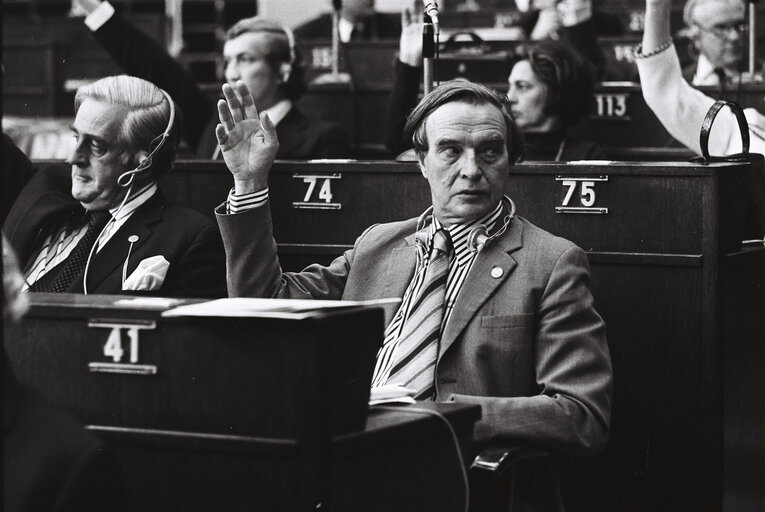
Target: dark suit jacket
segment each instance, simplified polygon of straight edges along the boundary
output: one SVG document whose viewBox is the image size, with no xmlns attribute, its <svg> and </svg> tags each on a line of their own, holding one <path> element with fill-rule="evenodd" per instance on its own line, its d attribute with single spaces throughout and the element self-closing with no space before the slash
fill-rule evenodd
<svg viewBox="0 0 765 512">
<path fill-rule="evenodd" d="M 150 81 L 168 92 L 183 112 L 183 138 L 199 158 L 210 159 L 218 142 L 213 131 L 218 122 L 216 100 L 201 89 L 186 68 L 168 54 L 165 48 L 146 34 L 116 14 L 92 35 L 127 73 Z M 331 123 L 310 119 L 294 105 L 285 118 L 277 125 L 276 130 L 280 144 L 277 159 L 339 158 L 351 156 L 350 140 L 346 132 L 339 126 Z"/>
<path fill-rule="evenodd" d="M 401 21 L 399 13 L 386 13 L 376 12 L 357 23 L 355 28 L 351 35 L 352 40 L 366 40 L 399 39 L 401 32 Z M 297 40 L 322 39 L 330 39 L 332 35 L 332 13 L 325 13 L 296 27 L 293 32 Z"/>
<path fill-rule="evenodd" d="M 351 156 L 350 143 L 347 133 L 337 124 L 311 119 L 305 115 L 297 105 L 293 104 L 292 108 L 276 127 L 276 131 L 279 144 L 277 159 L 304 160 L 322 158 L 346 158 Z M 201 157 L 209 158 L 213 153 L 217 145 L 217 141 L 214 135 L 214 128 L 218 121 L 216 109 L 216 118 L 211 120 L 209 129 L 206 133 L 212 134 L 212 137 L 203 137 L 197 153 Z"/>
<path fill-rule="evenodd" d="M 511 221 L 506 233 L 486 246 L 476 258 L 443 333 L 437 369 L 437 399 L 479 403 L 484 413 L 474 432 L 478 448 L 488 443 L 531 443 L 570 453 L 591 453 L 601 448 L 606 441 L 610 418 L 612 375 L 604 324 L 594 309 L 586 254 L 574 244 L 543 231 L 518 216 Z M 299 273 L 282 273 L 278 261 L 268 205 L 234 215 L 224 215 L 219 208 L 217 218 L 226 248 L 230 296 L 364 300 L 403 296 L 416 267 L 416 219 L 372 226 L 359 237 L 353 247 L 326 267 L 313 264 Z M 395 305 L 385 311 L 388 322 L 395 312 Z"/>
<path fill-rule="evenodd" d="M 130 253 L 127 273 L 128 277 L 143 259 L 161 254 L 171 265 L 160 289 L 151 293 L 155 295 L 185 297 L 225 297 L 225 260 L 219 232 L 211 221 L 200 213 L 185 207 L 168 205 L 159 191 L 146 202 L 140 206 L 99 251 L 93 255 L 88 272 L 88 292 L 104 294 L 137 293 L 141 292 L 122 291 L 122 271 L 129 249 L 128 236 L 139 236 Z M 23 269 L 30 258 L 34 257 L 53 224 L 57 224 L 68 217 L 81 214 L 82 208 L 71 196 L 71 176 L 68 167 L 60 165 L 41 169 L 27 185 L 13 207 L 4 225 L 4 231 L 19 258 L 20 265 Z M 74 293 L 83 293 L 82 277 L 79 277 L 68 291 Z"/>
</svg>

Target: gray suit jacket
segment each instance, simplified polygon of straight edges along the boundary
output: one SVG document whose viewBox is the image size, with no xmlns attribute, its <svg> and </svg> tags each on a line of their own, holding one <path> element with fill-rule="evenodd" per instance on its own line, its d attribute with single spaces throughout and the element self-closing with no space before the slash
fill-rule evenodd
<svg viewBox="0 0 765 512">
<path fill-rule="evenodd" d="M 570 242 L 547 233 L 522 218 L 515 217 L 504 235 L 492 241 L 479 253 L 459 295 L 443 335 L 437 370 L 437 399 L 481 404 L 483 415 L 474 432 L 479 449 L 484 444 L 530 443 L 572 454 L 594 453 L 606 442 L 610 419 L 612 374 L 603 321 L 593 307 L 587 259 L 583 251 Z M 298 273 L 281 273 L 271 229 L 270 209 L 266 206 L 230 216 L 218 211 L 217 217 L 227 254 L 227 276 L 230 296 L 271 297 L 360 300 L 403 296 L 416 268 L 416 248 L 414 242 L 417 219 L 371 226 L 357 239 L 354 246 L 327 266 L 313 265 Z M 389 321 L 397 306 L 385 311 Z"/>
</svg>

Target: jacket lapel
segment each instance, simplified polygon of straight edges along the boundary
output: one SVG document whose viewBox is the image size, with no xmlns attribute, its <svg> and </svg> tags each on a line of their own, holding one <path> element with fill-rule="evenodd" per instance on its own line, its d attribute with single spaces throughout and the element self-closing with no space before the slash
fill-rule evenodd
<svg viewBox="0 0 765 512">
<path fill-rule="evenodd" d="M 514 218 L 509 225 L 507 234 L 492 241 L 478 254 L 458 296 L 456 302 L 441 339 L 441 348 L 439 352 L 439 361 L 461 333 L 480 308 L 496 290 L 507 278 L 516 266 L 516 261 L 510 254 L 522 247 L 522 237 L 523 225 Z M 500 274 L 496 269 L 502 269 Z"/>
<path fill-rule="evenodd" d="M 385 293 L 381 297 L 403 297 L 405 292 L 413 277 L 417 259 L 417 250 L 415 246 L 415 234 L 407 236 L 404 240 L 406 245 L 392 248 L 386 271 Z M 387 326 L 400 306 L 400 302 L 385 308 L 385 325 Z"/>
<path fill-rule="evenodd" d="M 158 190 L 146 203 L 140 206 L 109 240 L 103 248 L 94 256 L 89 269 L 87 278 L 88 290 L 95 290 L 111 275 L 115 272 L 119 273 L 118 280 L 119 287 L 121 291 L 121 280 L 122 268 L 130 250 L 130 261 L 128 265 L 128 277 L 139 262 L 135 257 L 142 245 L 147 242 L 153 232 L 150 226 L 161 219 L 163 201 Z M 131 248 L 128 239 L 132 234 L 139 238 Z M 77 281 L 81 284 L 82 280 Z"/>
</svg>

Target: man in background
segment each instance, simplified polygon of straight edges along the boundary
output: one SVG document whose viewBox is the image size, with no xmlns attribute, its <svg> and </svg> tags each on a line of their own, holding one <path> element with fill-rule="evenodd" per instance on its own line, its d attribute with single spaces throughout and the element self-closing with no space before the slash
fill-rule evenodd
<svg viewBox="0 0 765 512">
<path fill-rule="evenodd" d="M 292 33 L 278 22 L 259 17 L 241 19 L 227 31 L 223 50 L 225 80 L 230 83 L 241 80 L 247 83 L 260 109 L 269 113 L 277 128 L 281 144 L 277 157 L 283 159 L 345 158 L 351 157 L 350 140 L 345 130 L 338 125 L 310 118 L 295 104 L 306 89 L 302 61 L 295 47 Z M 164 47 L 116 14 L 111 4 L 97 0 L 76 0 L 88 15 L 84 22 L 93 32 L 93 36 L 127 73 L 143 78 L 168 91 L 180 106 L 183 113 L 183 138 L 197 157 L 205 159 L 218 158 L 219 152 L 214 134 L 217 117 L 214 98 L 200 88 L 187 69 L 171 56 Z"/>
<path fill-rule="evenodd" d="M 341 42 L 347 43 L 351 41 L 393 39 L 397 39 L 401 31 L 401 24 L 397 13 L 388 13 L 376 12 L 374 8 L 374 0 L 335 0 L 332 4 L 340 4 L 340 9 L 338 27 Z M 327 12 L 298 26 L 295 30 L 295 35 L 299 40 L 320 39 L 331 39 L 333 30 L 332 23 L 332 12 Z"/>
<path fill-rule="evenodd" d="M 743 35 L 745 16 L 745 6 L 741 0 L 688 0 L 683 11 L 683 17 L 692 49 L 699 55 L 696 61 L 684 67 L 683 72 L 684 78 L 693 85 L 702 86 L 717 86 L 725 89 L 733 86 L 740 71 L 739 66 L 742 59 Z"/>
</svg>

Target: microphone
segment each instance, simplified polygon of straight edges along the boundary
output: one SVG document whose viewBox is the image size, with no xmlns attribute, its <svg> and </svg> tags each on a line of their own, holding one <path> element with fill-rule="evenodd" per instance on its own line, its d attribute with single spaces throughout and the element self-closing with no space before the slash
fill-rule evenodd
<svg viewBox="0 0 765 512">
<path fill-rule="evenodd" d="M 340 11 L 342 8 L 342 0 L 332 0 L 333 10 L 338 11 Z"/>
<path fill-rule="evenodd" d="M 467 241 L 468 250 L 473 253 L 481 252 L 484 246 L 494 239 L 502 235 L 507 229 L 511 221 L 515 215 L 515 203 L 506 195 L 502 197 L 508 206 L 508 214 L 503 218 L 502 226 L 491 235 L 489 235 L 487 226 L 480 224 L 472 229 L 468 234 Z"/>
<path fill-rule="evenodd" d="M 424 0 L 425 2 L 424 13 L 430 17 L 434 28 L 435 34 L 440 34 L 439 26 L 438 11 L 438 6 L 436 0 Z"/>
<path fill-rule="evenodd" d="M 427 14 L 423 14 L 423 21 L 422 45 L 423 67 L 423 92 L 425 96 L 433 89 L 433 59 L 435 54 L 434 35 L 434 27 L 431 17 Z"/>
</svg>

